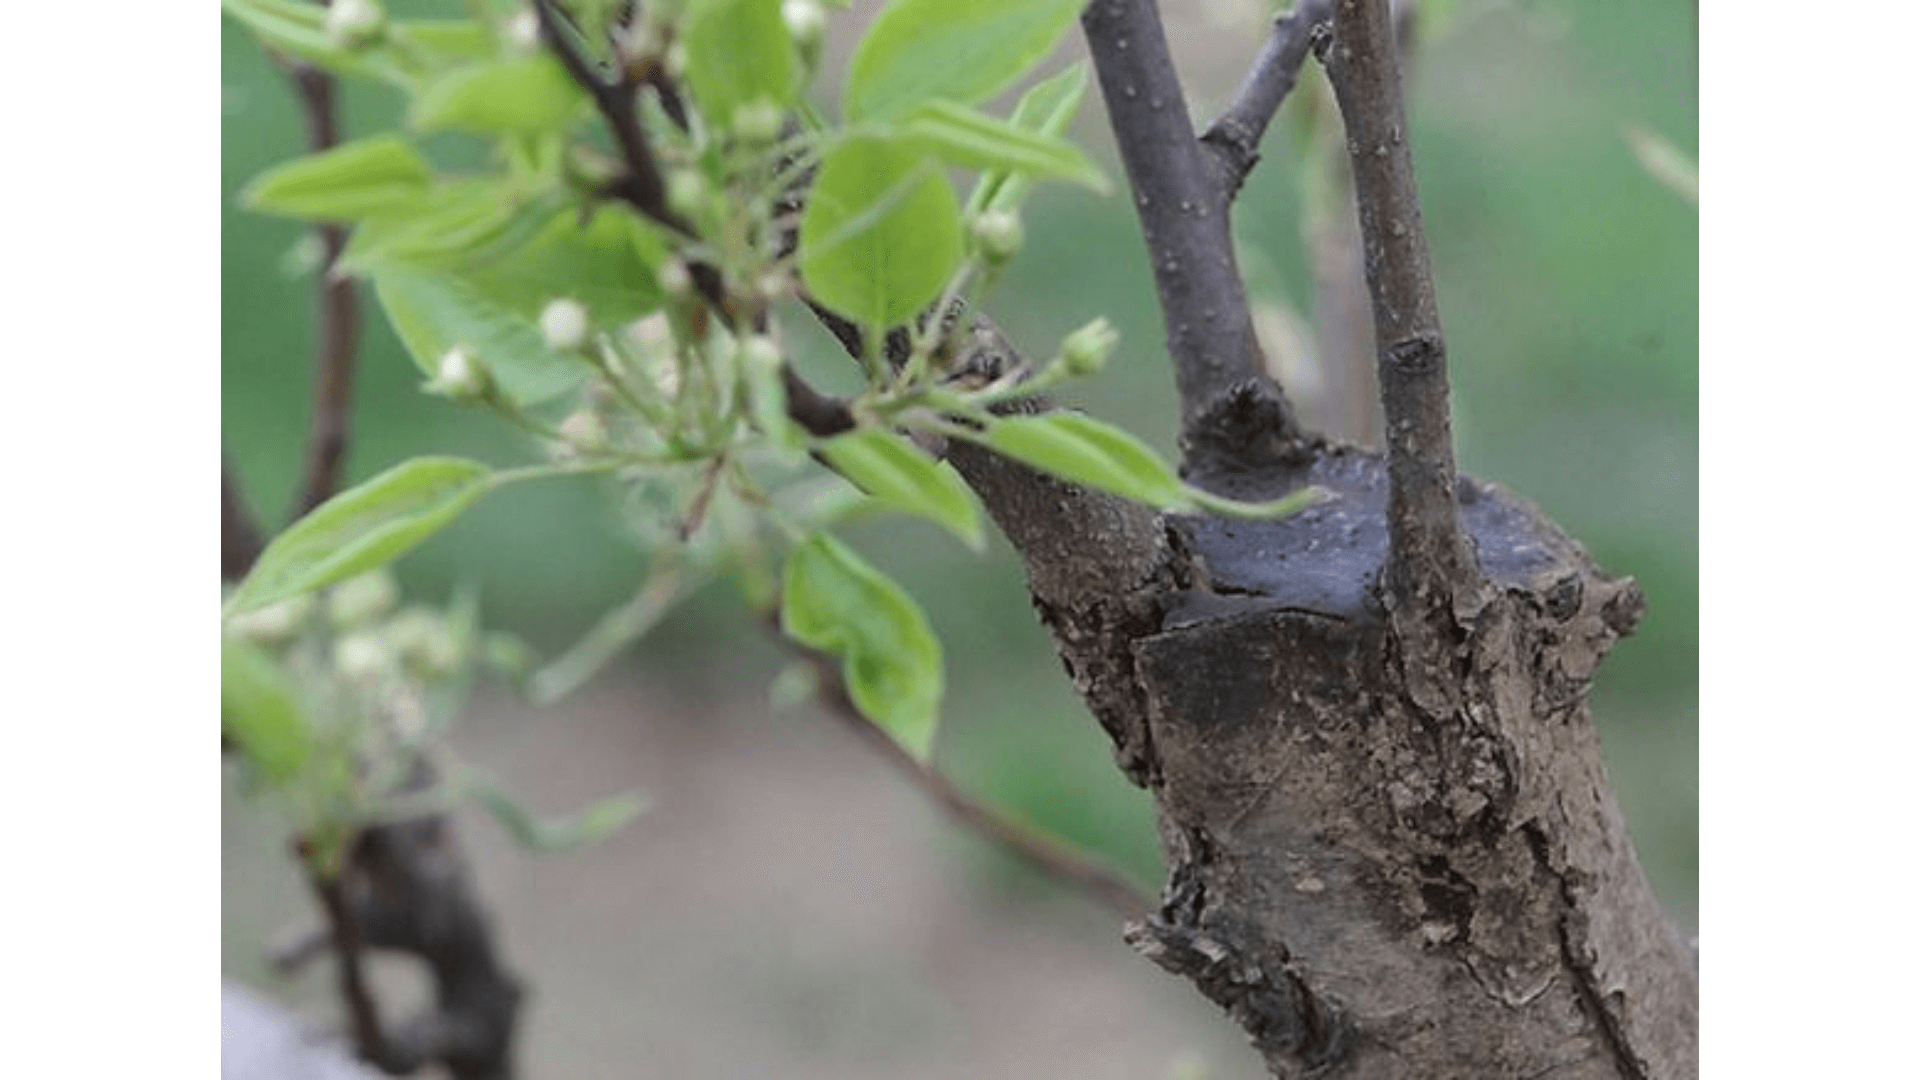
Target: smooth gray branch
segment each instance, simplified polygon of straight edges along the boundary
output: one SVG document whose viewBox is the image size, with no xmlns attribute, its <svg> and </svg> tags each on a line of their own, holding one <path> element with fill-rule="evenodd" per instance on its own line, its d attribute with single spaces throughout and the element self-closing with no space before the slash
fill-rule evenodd
<svg viewBox="0 0 1920 1080">
<path fill-rule="evenodd" d="M 1082 13 L 1082 24 L 1146 241 L 1181 403 L 1182 432 L 1184 437 L 1212 403 L 1234 386 L 1253 381 L 1272 386 L 1255 333 L 1244 285 L 1234 259 L 1226 197 L 1193 130 L 1155 0 L 1096 0 Z M 1289 408 L 1281 411 L 1291 436 L 1294 426 Z"/>
<path fill-rule="evenodd" d="M 1374 315 L 1377 367 L 1383 406 L 1390 485 L 1389 508 L 1390 549 L 1385 586 L 1398 621 L 1434 659 L 1453 647 L 1456 602 L 1472 595 L 1483 578 L 1461 530 L 1450 429 L 1445 349 L 1408 142 L 1395 27 L 1387 0 L 1340 0 L 1333 39 L 1320 50 L 1343 117 L 1364 248 L 1364 264 Z"/>
<path fill-rule="evenodd" d="M 1260 158 L 1258 149 L 1266 127 L 1296 83 L 1299 72 L 1315 41 L 1330 36 L 1333 0 L 1301 0 L 1292 11 L 1277 18 L 1272 32 L 1232 102 L 1199 138 L 1221 172 L 1220 185 L 1230 201 Z"/>
</svg>

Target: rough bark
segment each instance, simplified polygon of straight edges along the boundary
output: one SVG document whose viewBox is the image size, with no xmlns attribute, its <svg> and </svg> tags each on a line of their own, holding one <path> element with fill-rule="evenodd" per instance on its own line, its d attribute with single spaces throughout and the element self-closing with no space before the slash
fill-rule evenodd
<svg viewBox="0 0 1920 1080">
<path fill-rule="evenodd" d="M 1586 699 L 1599 660 L 1639 620 L 1645 601 L 1632 581 L 1607 575 L 1531 505 L 1453 469 L 1445 356 L 1414 189 L 1385 3 L 1342 0 L 1325 58 L 1349 129 L 1388 440 L 1384 455 L 1300 435 L 1276 390 L 1257 376 L 1183 396 L 1184 475 L 1202 488 L 1248 500 L 1275 498 L 1312 483 L 1331 494 L 1320 506 L 1277 523 L 1166 517 L 1033 474 L 977 448 L 955 443 L 949 456 L 1025 559 L 1034 604 L 1128 777 L 1152 791 L 1171 872 L 1157 912 L 1127 929 L 1129 941 L 1162 966 L 1189 979 L 1243 1026 L 1276 1077 L 1595 1077 L 1676 1080 L 1698 1074 L 1696 961 L 1653 897 L 1610 788 Z M 1118 130 L 1126 112 L 1151 3 L 1100 1 L 1083 18 Z M 1197 303 L 1180 271 L 1155 262 L 1170 326 Z M 1005 355 L 1004 342 L 976 330 L 972 353 Z M 1177 373 L 1206 369 L 1184 357 L 1177 334 L 1170 341 Z M 1136 192 L 1152 172 L 1127 161 Z"/>
<path fill-rule="evenodd" d="M 1279 523 L 1251 523 L 1204 517 L 1161 520 L 997 465 L 1000 480 L 984 477 L 975 450 L 955 445 L 953 459 L 1027 558 L 1036 605 L 1079 689 L 1113 740 L 1124 770 L 1154 794 L 1171 874 L 1156 915 L 1128 928 L 1129 940 L 1168 970 L 1188 977 L 1246 1028 L 1276 1077 L 1686 1077 L 1697 1073 L 1697 978 L 1692 955 L 1659 908 L 1633 853 L 1586 707 L 1586 690 L 1600 658 L 1639 618 L 1644 600 L 1632 581 L 1610 577 L 1532 507 L 1493 486 L 1460 478 L 1462 518 L 1491 587 L 1443 671 L 1415 678 L 1380 591 L 1388 549 L 1386 468 L 1380 456 L 1349 447 L 1271 439 L 1278 410 L 1252 386 L 1214 415 L 1192 461 L 1191 479 L 1241 498 L 1270 498 L 1312 482 L 1333 493 L 1325 504 Z M 1419 686 L 1444 677 L 1456 707 L 1436 714 Z M 1062 547 L 1090 519 L 1098 542 L 1076 554 Z"/>
</svg>

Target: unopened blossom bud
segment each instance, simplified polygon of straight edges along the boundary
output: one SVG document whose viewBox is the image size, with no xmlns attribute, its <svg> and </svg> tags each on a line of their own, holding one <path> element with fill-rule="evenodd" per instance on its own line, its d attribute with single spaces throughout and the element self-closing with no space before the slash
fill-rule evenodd
<svg viewBox="0 0 1920 1080">
<path fill-rule="evenodd" d="M 732 128 L 735 136 L 743 142 L 752 145 L 763 145 L 771 143 L 779 137 L 784 120 L 783 112 L 777 104 L 767 99 L 762 98 L 739 105 L 734 111 L 732 118 Z"/>
<path fill-rule="evenodd" d="M 668 174 L 666 195 L 668 204 L 671 209 L 685 217 L 695 219 L 700 218 L 705 210 L 709 190 L 704 178 L 696 169 L 678 169 Z"/>
<path fill-rule="evenodd" d="M 1119 334 L 1105 317 L 1096 319 L 1068 335 L 1062 345 L 1061 360 L 1070 374 L 1078 376 L 1090 375 L 1099 372 L 1119 342 Z"/>
<path fill-rule="evenodd" d="M 826 18 L 824 10 L 817 0 L 785 0 L 781 7 L 781 15 L 795 44 L 804 49 L 817 44 L 823 36 Z"/>
<path fill-rule="evenodd" d="M 678 258 L 669 258 L 661 266 L 658 272 L 658 280 L 662 289 L 668 296 L 678 299 L 684 299 L 691 293 L 693 284 L 690 272 L 685 262 Z"/>
<path fill-rule="evenodd" d="M 226 621 L 226 631 L 254 644 L 271 645 L 287 640 L 296 632 L 313 606 L 313 595 L 303 593 L 289 599 L 238 615 Z"/>
<path fill-rule="evenodd" d="M 428 390 L 465 403 L 483 399 L 490 388 L 491 380 L 484 366 L 471 349 L 465 346 L 456 346 L 445 353 L 441 358 L 437 375 L 427 386 Z"/>
<path fill-rule="evenodd" d="M 385 31 L 386 13 L 375 0 L 336 0 L 327 9 L 323 24 L 325 33 L 330 43 L 339 48 L 353 50 L 377 41 Z"/>
<path fill-rule="evenodd" d="M 510 48 L 519 53 L 532 54 L 540 48 L 540 30 L 537 15 L 530 9 L 523 9 L 508 19 L 502 29 L 503 35 Z"/>
<path fill-rule="evenodd" d="M 608 433 L 605 423 L 596 412 L 581 408 L 565 418 L 557 429 L 565 447 L 572 455 L 591 454 L 605 449 L 608 443 Z"/>
<path fill-rule="evenodd" d="M 1011 210 L 991 210 L 980 214 L 973 220 L 972 231 L 981 251 L 989 263 L 1002 263 L 1021 250 L 1024 240 L 1024 230 L 1019 216 Z"/>
<path fill-rule="evenodd" d="M 398 587 L 391 574 L 384 569 L 378 569 L 347 580 L 335 586 L 327 595 L 327 615 L 336 629 L 347 630 L 368 624 L 391 611 L 398 599 Z"/>
<path fill-rule="evenodd" d="M 582 348 L 588 341 L 590 330 L 588 310 L 580 302 L 566 298 L 558 298 L 551 301 L 544 307 L 540 316 L 540 326 L 547 347 L 557 352 L 571 352 Z"/>
<path fill-rule="evenodd" d="M 778 345 L 769 337 L 758 334 L 750 334 L 741 341 L 739 356 L 742 366 L 749 371 L 758 371 L 762 372 L 776 370 L 783 360 Z"/>
<path fill-rule="evenodd" d="M 347 681 L 362 685 L 376 684 L 383 680 L 390 670 L 394 659 L 385 643 L 378 635 L 365 631 L 354 633 L 340 639 L 334 647 L 334 666 L 337 673 Z"/>
</svg>

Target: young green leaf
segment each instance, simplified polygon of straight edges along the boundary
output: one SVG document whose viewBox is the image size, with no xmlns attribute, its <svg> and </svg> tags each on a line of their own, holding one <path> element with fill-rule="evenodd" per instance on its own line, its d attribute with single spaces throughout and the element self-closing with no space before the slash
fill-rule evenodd
<svg viewBox="0 0 1920 1080">
<path fill-rule="evenodd" d="M 780 9 L 780 0 L 707 0 L 696 5 L 688 20 L 683 38 L 687 52 L 686 78 L 704 115 L 716 127 L 727 128 L 740 107 L 763 101 L 776 107 L 792 103 L 798 86 L 795 51 Z"/>
<path fill-rule="evenodd" d="M 282 786 L 297 776 L 310 750 L 309 722 L 294 691 L 280 667 L 260 649 L 236 640 L 222 641 L 221 694 L 221 723 L 223 739 L 237 746 L 271 786 Z"/>
<path fill-rule="evenodd" d="M 917 106 L 898 121 L 898 131 L 909 140 L 920 141 L 950 165 L 1020 173 L 1041 178 L 1055 178 L 1074 182 L 1103 194 L 1111 189 L 1107 179 L 1077 147 L 1062 139 L 1039 134 L 948 101 L 930 101 Z"/>
<path fill-rule="evenodd" d="M 306 220 L 348 222 L 368 217 L 402 215 L 425 209 L 433 176 L 431 168 L 406 140 L 394 135 L 380 135 L 343 144 L 332 149 L 275 166 L 255 178 L 239 193 L 242 204 L 256 210 Z"/>
<path fill-rule="evenodd" d="M 1078 111 L 1086 90 L 1088 68 L 1084 60 L 1033 86 L 1022 96 L 1009 121 L 1014 127 L 1050 138 L 1063 138 Z M 1029 176 L 996 169 L 980 178 L 967 204 L 969 213 L 1017 208 L 1033 184 Z"/>
<path fill-rule="evenodd" d="M 462 786 L 502 825 L 514 840 L 529 850 L 544 854 L 561 852 L 596 842 L 609 836 L 645 811 L 648 801 L 637 793 L 629 792 L 603 800 L 565 818 L 542 820 L 521 805 L 490 779 L 475 777 Z"/>
<path fill-rule="evenodd" d="M 462 263 L 463 276 L 482 296 L 525 317 L 536 318 L 555 297 L 568 297 L 585 305 L 594 326 L 605 328 L 625 325 L 660 308 L 662 297 L 657 270 L 668 254 L 661 236 L 624 205 L 604 205 L 583 225 L 574 206 L 565 206 L 522 243 L 496 242 Z"/>
<path fill-rule="evenodd" d="M 539 134 L 556 131 L 583 111 L 588 98 L 554 57 L 540 56 L 463 66 L 445 74 L 429 85 L 415 101 L 409 116 L 413 128 L 422 131 L 457 130 L 488 136 Z"/>
<path fill-rule="evenodd" d="M 494 34 L 487 26 L 469 19 L 426 19 L 397 21 L 388 30 L 389 37 L 410 57 L 416 57 L 436 70 L 491 58 L 497 49 Z"/>
<path fill-rule="evenodd" d="M 837 436 L 821 444 L 821 451 L 836 470 L 874 497 L 898 510 L 938 523 L 978 552 L 984 547 L 984 536 L 973 494 L 949 465 L 934 460 L 904 437 L 882 429 L 862 429 Z"/>
<path fill-rule="evenodd" d="M 942 169 L 924 150 L 877 136 L 854 136 L 827 152 L 809 196 L 800 227 L 800 269 L 813 298 L 844 316 L 865 324 L 886 327 L 904 322 L 937 297 L 963 256 L 964 238 L 957 200 Z"/>
<path fill-rule="evenodd" d="M 1005 89 L 1048 55 L 1085 5 L 1085 0 L 897 0 L 884 8 L 854 52 L 843 97 L 843 112 L 848 122 L 893 118 L 927 100 L 944 99 L 968 105 L 978 104 Z"/>
<path fill-rule="evenodd" d="M 359 275 L 393 262 L 411 262 L 450 267 L 463 260 L 490 265 L 549 226 L 557 215 L 572 211 L 577 218 L 577 203 L 566 193 L 552 190 L 531 199 L 515 191 L 515 185 L 505 177 L 471 177 L 440 184 L 430 193 L 428 205 L 417 214 L 368 220 L 356 227 L 340 260 L 341 270 Z"/>
<path fill-rule="evenodd" d="M 1189 492 L 1173 472 L 1149 447 L 1123 430 L 1082 415 L 1056 412 L 1033 416 L 1021 416 L 996 421 L 986 430 L 984 443 L 999 452 L 1067 480 L 1167 510 L 1190 511 L 1196 506 Z"/>
<path fill-rule="evenodd" d="M 393 327 L 423 372 L 432 377 L 439 373 L 442 358 L 457 345 L 471 350 L 485 366 L 499 392 L 522 406 L 537 405 L 574 390 L 588 374 L 584 365 L 550 351 L 536 323 L 536 315 L 513 310 L 486 296 L 473 284 L 444 271 L 417 266 L 390 266 L 374 274 L 376 293 Z"/>
<path fill-rule="evenodd" d="M 220 0 L 223 11 L 250 30 L 270 49 L 294 56 L 337 74 L 372 77 L 404 87 L 409 85 L 409 75 L 396 63 L 388 50 L 376 44 L 353 48 L 344 47 L 330 39 L 325 27 L 326 6 L 290 0 Z"/>
<path fill-rule="evenodd" d="M 479 462 L 449 457 L 424 457 L 410 460 L 338 495 L 310 512 L 269 543 L 222 613 L 231 616 L 331 584 L 387 564 L 446 526 L 494 487 L 494 473 Z"/>
<path fill-rule="evenodd" d="M 798 547 L 787 558 L 780 616 L 786 633 L 801 643 L 841 657 L 850 696 L 859 710 L 922 761 L 930 753 L 943 686 L 941 648 L 920 609 L 906 592 L 832 537 L 821 533 Z"/>
</svg>

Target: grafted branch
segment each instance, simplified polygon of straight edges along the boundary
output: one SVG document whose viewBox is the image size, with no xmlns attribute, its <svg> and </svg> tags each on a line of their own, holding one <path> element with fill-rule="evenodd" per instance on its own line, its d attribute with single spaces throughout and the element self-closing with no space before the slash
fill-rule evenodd
<svg viewBox="0 0 1920 1080">
<path fill-rule="evenodd" d="M 1375 326 L 1377 367 L 1385 420 L 1390 493 L 1388 506 L 1390 549 L 1385 579 L 1387 597 L 1404 637 L 1425 663 L 1451 651 L 1456 635 L 1456 602 L 1470 602 L 1483 578 L 1461 530 L 1450 429 L 1445 349 L 1410 154 L 1394 22 L 1386 0 L 1341 0 L 1336 11 L 1334 38 L 1320 50 L 1345 124 Z"/>
<path fill-rule="evenodd" d="M 1228 217 L 1229 200 L 1194 133 L 1155 0 L 1096 0 L 1082 13 L 1082 24 L 1146 241 L 1179 394 L 1183 437 L 1215 401 L 1235 386 L 1251 381 L 1272 387 L 1256 337 L 1242 279 L 1234 259 Z M 1281 408 L 1286 437 L 1295 434 L 1290 409 Z"/>
<path fill-rule="evenodd" d="M 1259 159 L 1258 146 L 1269 122 L 1296 83 L 1297 76 L 1315 41 L 1331 34 L 1332 0 L 1301 0 L 1293 10 L 1277 18 L 1272 32 L 1232 102 L 1200 137 L 1221 173 L 1219 182 L 1228 199 L 1232 199 Z"/>
</svg>

